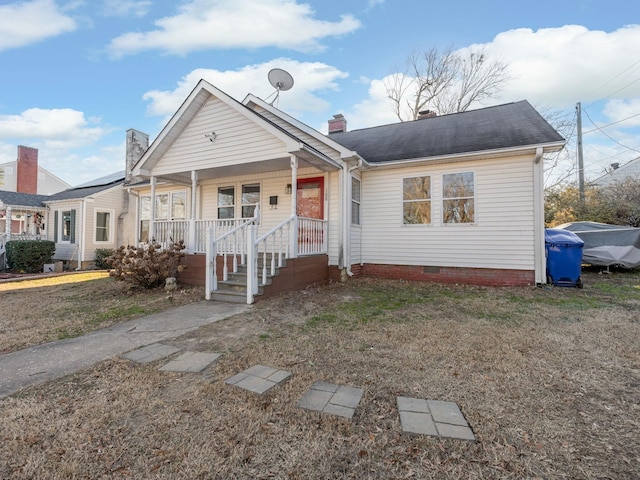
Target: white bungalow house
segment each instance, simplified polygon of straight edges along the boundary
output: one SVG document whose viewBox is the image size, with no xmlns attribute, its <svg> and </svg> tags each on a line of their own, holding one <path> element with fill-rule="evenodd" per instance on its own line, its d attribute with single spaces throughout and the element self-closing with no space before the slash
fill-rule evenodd
<svg viewBox="0 0 640 480">
<path fill-rule="evenodd" d="M 546 282 L 543 210 L 543 154 L 561 149 L 565 140 L 525 101 L 454 114 L 347 132 L 345 118 L 337 114 L 329 123 L 329 135 L 322 134 L 251 94 L 240 103 L 205 81 L 200 81 L 133 168 L 133 175 L 150 179 L 148 185 L 135 188 L 138 199 L 136 230 L 137 241 L 152 238 L 161 243 L 183 240 L 189 249 L 181 282 L 206 284 L 206 298 L 220 298 L 228 290 L 239 290 L 242 301 L 253 302 L 256 296 L 357 275 L 494 285 L 526 285 Z"/>
</svg>

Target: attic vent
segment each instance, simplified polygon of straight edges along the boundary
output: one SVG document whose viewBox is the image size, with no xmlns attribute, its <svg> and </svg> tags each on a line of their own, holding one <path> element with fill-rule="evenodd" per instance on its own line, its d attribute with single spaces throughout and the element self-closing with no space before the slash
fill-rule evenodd
<svg viewBox="0 0 640 480">
<path fill-rule="evenodd" d="M 611 163 L 610 165 L 612 169 L 613 170 L 617 170 L 619 167 L 619 163 L 615 162 L 617 163 Z"/>
<path fill-rule="evenodd" d="M 420 120 L 428 118 L 432 118 L 437 116 L 437 113 L 433 111 L 429 110 L 422 110 L 424 111 L 420 111 L 418 115 L 417 120 Z"/>
</svg>

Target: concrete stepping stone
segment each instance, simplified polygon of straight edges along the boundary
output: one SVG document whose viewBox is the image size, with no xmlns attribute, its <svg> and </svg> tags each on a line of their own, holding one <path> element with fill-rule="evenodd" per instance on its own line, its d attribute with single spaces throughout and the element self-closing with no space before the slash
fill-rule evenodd
<svg viewBox="0 0 640 480">
<path fill-rule="evenodd" d="M 290 372 L 262 365 L 256 365 L 246 370 L 231 377 L 225 381 L 225 384 L 232 385 L 259 394 L 263 394 L 273 387 L 285 381 L 291 376 Z"/>
<path fill-rule="evenodd" d="M 173 346 L 159 343 L 155 343 L 153 344 L 147 345 L 123 354 L 122 357 L 138 363 L 145 364 L 164 358 L 179 351 L 180 349 Z"/>
<path fill-rule="evenodd" d="M 475 441 L 475 437 L 465 418 L 456 403 L 436 400 L 428 400 L 406 397 L 397 397 L 397 403 L 403 432 L 416 434 Z"/>
<path fill-rule="evenodd" d="M 222 355 L 219 353 L 197 352 L 187 351 L 158 369 L 161 371 L 186 372 L 198 373 L 202 371 L 218 359 Z"/>
<path fill-rule="evenodd" d="M 352 418 L 364 392 L 362 389 L 346 386 L 342 386 L 325 382 L 316 382 L 305 394 L 298 402 L 297 405 L 302 408 L 340 416 L 348 419 Z"/>
</svg>

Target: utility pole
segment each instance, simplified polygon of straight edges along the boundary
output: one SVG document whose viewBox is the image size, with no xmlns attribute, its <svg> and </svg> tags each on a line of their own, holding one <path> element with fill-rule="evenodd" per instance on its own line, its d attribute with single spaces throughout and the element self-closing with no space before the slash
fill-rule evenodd
<svg viewBox="0 0 640 480">
<path fill-rule="evenodd" d="M 577 116 L 577 131 L 578 165 L 579 187 L 579 195 L 580 205 L 584 204 L 585 196 L 584 173 L 583 151 L 582 136 L 581 106 L 579 101 L 576 106 Z"/>
</svg>

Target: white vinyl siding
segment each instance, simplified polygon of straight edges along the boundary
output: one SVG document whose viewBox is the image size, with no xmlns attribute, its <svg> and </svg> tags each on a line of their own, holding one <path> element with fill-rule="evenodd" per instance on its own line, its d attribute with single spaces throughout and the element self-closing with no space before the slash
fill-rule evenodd
<svg viewBox="0 0 640 480">
<path fill-rule="evenodd" d="M 277 138 L 272 134 L 215 97 L 211 97 L 204 105 L 184 131 L 158 162 L 153 171 L 154 175 L 159 175 L 256 162 L 268 159 L 288 156 L 284 142 Z M 216 138 L 213 143 L 205 136 L 212 132 L 216 132 Z"/>
<path fill-rule="evenodd" d="M 363 253 L 362 261 L 366 263 L 534 270 L 533 157 L 517 157 L 473 162 L 414 167 L 394 170 L 387 169 L 370 170 L 363 173 L 362 233 Z M 402 179 L 411 176 L 431 176 L 432 206 L 434 213 L 442 210 L 442 174 L 469 172 L 475 172 L 475 224 L 444 225 L 440 215 L 432 215 L 432 225 L 416 225 L 406 226 L 402 224 Z"/>
</svg>

